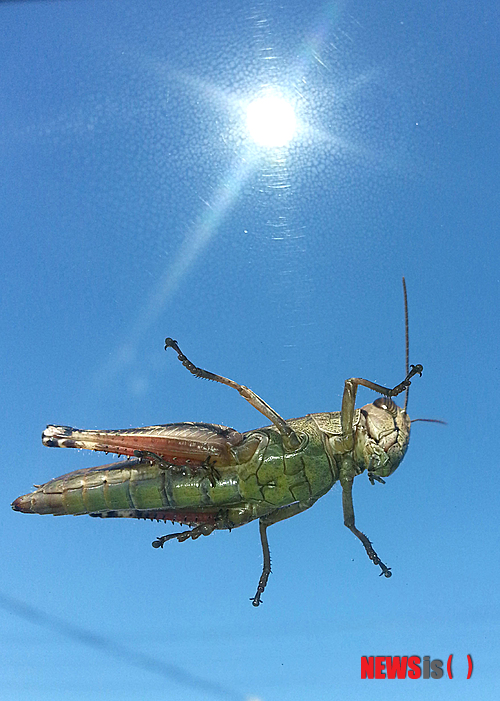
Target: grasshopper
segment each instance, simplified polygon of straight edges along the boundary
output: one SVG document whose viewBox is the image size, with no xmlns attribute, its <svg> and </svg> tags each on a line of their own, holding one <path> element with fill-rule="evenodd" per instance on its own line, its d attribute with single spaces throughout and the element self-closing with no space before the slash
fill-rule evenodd
<svg viewBox="0 0 500 701">
<path fill-rule="evenodd" d="M 189 526 L 187 530 L 158 537 L 152 544 L 157 549 L 173 538 L 182 541 L 210 535 L 214 530 L 232 529 L 258 519 L 263 555 L 263 565 L 255 596 L 250 599 L 255 607 L 259 606 L 271 571 L 267 527 L 307 510 L 339 480 L 341 484 L 344 524 L 361 542 L 370 560 L 381 569 L 380 575 L 391 577 L 391 571 L 380 559 L 367 536 L 356 528 L 352 495 L 353 479 L 366 470 L 371 483 L 382 482 L 397 469 L 408 447 L 411 423 L 407 413 L 408 389 L 414 376 L 422 373 L 422 365 L 408 366 L 408 312 L 406 286 L 403 278 L 406 338 L 406 378 L 392 389 L 361 378 L 349 378 L 345 382 L 340 412 L 315 413 L 286 421 L 252 390 L 229 379 L 197 367 L 184 355 L 176 341 L 170 338 L 165 339 L 165 349 L 172 348 L 180 361 L 194 376 L 218 382 L 233 388 L 272 424 L 242 433 L 222 425 L 187 422 L 119 430 L 80 430 L 65 426 L 48 425 L 42 435 L 43 445 L 51 447 L 82 448 L 128 456 L 128 460 L 97 467 L 77 470 L 51 480 L 13 502 L 12 508 L 23 513 L 88 515 L 101 518 L 122 517 L 169 521 Z M 359 409 L 355 408 L 357 389 L 361 384 L 382 396 Z M 397 407 L 392 398 L 406 391 L 405 408 Z"/>
</svg>

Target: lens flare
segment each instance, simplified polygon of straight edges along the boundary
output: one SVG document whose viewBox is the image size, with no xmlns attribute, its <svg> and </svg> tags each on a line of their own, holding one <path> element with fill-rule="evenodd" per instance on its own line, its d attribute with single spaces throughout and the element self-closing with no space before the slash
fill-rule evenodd
<svg viewBox="0 0 500 701">
<path fill-rule="evenodd" d="M 292 105 L 283 98 L 274 96 L 266 96 L 255 99 L 247 106 L 247 127 L 251 137 L 258 144 L 265 147 L 282 147 L 289 143 L 296 131 L 296 118 Z"/>
</svg>

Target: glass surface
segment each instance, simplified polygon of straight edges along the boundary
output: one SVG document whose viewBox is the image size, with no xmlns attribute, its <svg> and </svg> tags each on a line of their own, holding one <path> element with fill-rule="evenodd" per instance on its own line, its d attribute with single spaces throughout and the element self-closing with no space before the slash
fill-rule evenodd
<svg viewBox="0 0 500 701">
<path fill-rule="evenodd" d="M 498 691 L 498 456 L 497 445 L 499 264 L 498 211 L 499 140 L 498 11 L 494 2 L 296 2 L 121 0 L 117 2 L 1 2 L 0 99 L 3 474 L 0 609 L 0 696 L 11 699 L 125 701 L 142 698 L 289 700 L 492 699 Z M 410 393 L 410 417 L 444 419 L 448 424 L 416 423 L 405 460 L 384 487 L 360 475 L 353 488 L 357 522 L 394 573 L 390 580 L 380 577 L 354 536 L 344 527 L 339 484 L 308 511 L 268 529 L 273 569 L 260 609 L 251 605 L 262 563 L 257 523 L 155 551 L 150 542 L 177 527 L 137 520 L 23 515 L 9 509 L 13 498 L 62 473 L 111 461 L 104 454 L 43 448 L 39 436 L 47 423 L 90 428 L 125 428 L 180 421 L 203 421 L 248 430 L 269 423 L 232 389 L 192 378 L 162 342 L 171 335 L 195 364 L 249 386 L 285 418 L 340 409 L 344 380 L 354 375 L 392 387 L 405 377 L 403 274 L 409 287 L 410 361 L 425 366 Z M 361 681 L 360 656 L 428 655 L 446 662 L 452 653 L 454 680 Z M 277 105 L 264 101 L 281 99 L 286 112 L 273 124 Z M 374 393 L 361 389 L 357 406 L 374 401 Z M 474 659 L 474 675 L 467 681 L 467 653 Z"/>
</svg>

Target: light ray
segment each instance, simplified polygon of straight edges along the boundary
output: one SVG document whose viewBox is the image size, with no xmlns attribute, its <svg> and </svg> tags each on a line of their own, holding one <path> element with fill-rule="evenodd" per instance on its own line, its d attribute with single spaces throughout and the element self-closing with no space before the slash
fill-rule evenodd
<svg viewBox="0 0 500 701">
<path fill-rule="evenodd" d="M 127 332 L 127 339 L 111 356 L 95 377 L 96 382 L 110 381 L 134 361 L 141 339 L 163 312 L 217 232 L 218 228 L 240 195 L 244 184 L 263 161 L 269 162 L 269 157 L 279 168 L 287 157 L 289 144 L 293 141 L 295 151 L 307 145 L 322 149 L 328 146 L 328 153 L 347 153 L 352 157 L 361 147 L 347 136 L 321 127 L 313 110 L 301 94 L 300 86 L 308 84 L 307 74 L 315 62 L 327 71 L 331 70 L 322 56 L 333 29 L 338 23 L 341 10 L 337 2 L 327 2 L 313 26 L 304 35 L 296 63 L 285 72 L 283 85 L 271 88 L 270 84 L 257 86 L 253 96 L 248 92 L 246 97 L 232 93 L 205 78 L 196 77 L 163 63 L 151 62 L 157 79 L 164 86 L 171 80 L 181 83 L 183 88 L 234 114 L 236 125 L 238 116 L 241 120 L 240 128 L 235 130 L 236 142 L 241 146 L 237 165 L 232 167 L 220 183 L 210 204 L 204 201 L 206 208 L 199 216 L 196 224 L 188 230 L 177 252 L 152 291 L 149 298 Z M 352 99 L 351 93 L 358 91 L 364 76 L 357 75 L 350 81 L 333 79 L 335 102 L 343 106 Z M 293 91 L 294 99 L 289 101 L 283 96 Z M 301 103 L 303 111 L 305 105 L 307 115 L 305 119 L 300 109 Z M 294 112 L 299 105 L 298 116 Z"/>
<path fill-rule="evenodd" d="M 209 244 L 222 221 L 237 200 L 243 186 L 255 169 L 258 162 L 257 157 L 249 157 L 241 160 L 240 164 L 229 172 L 217 189 L 212 204 L 208 206 L 194 227 L 188 231 L 172 263 L 168 266 L 127 335 L 129 339 L 117 349 L 95 375 L 97 385 L 109 381 L 118 374 L 134 360 L 140 339 L 161 315 L 169 302 L 179 288 L 188 272 Z"/>
</svg>

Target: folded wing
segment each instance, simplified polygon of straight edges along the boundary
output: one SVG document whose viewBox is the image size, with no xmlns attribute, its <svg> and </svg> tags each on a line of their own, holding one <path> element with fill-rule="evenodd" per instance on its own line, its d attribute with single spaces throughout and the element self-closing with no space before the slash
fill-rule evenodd
<svg viewBox="0 0 500 701">
<path fill-rule="evenodd" d="M 208 458 L 216 460 L 219 468 L 232 463 L 231 448 L 238 446 L 245 436 L 234 429 L 219 425 L 211 424 L 185 422 L 129 429 L 111 430 L 81 430 L 65 426 L 48 425 L 42 435 L 43 445 L 50 447 L 65 447 L 86 449 L 127 456 L 159 459 L 178 466 L 189 464 L 194 467 L 206 463 Z"/>
</svg>

